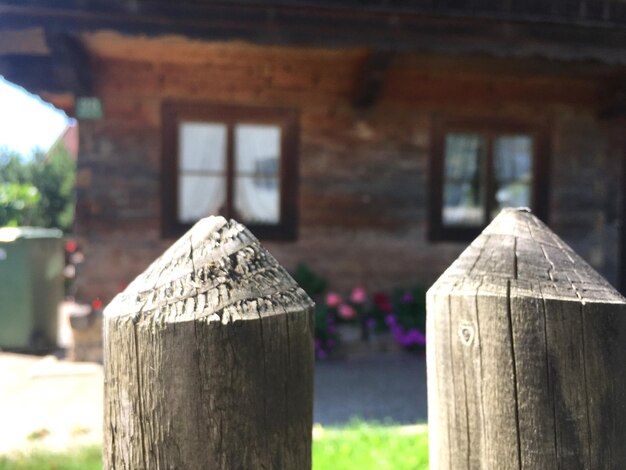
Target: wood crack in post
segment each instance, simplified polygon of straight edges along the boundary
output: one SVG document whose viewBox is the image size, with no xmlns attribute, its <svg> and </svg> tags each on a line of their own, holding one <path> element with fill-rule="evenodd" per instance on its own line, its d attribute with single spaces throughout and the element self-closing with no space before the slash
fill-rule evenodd
<svg viewBox="0 0 626 470">
<path fill-rule="evenodd" d="M 538 243 L 542 251 L 545 258 L 550 265 L 550 266 L 547 271 L 548 276 L 550 280 L 554 282 L 554 277 L 553 273 L 554 273 L 556 269 L 555 265 L 551 260 L 546 251 L 543 245 L 539 241 Z"/>
<path fill-rule="evenodd" d="M 517 439 L 517 445 L 518 467 L 521 470 L 522 468 L 521 443 L 521 433 L 519 417 L 519 396 L 518 383 L 517 368 L 514 337 L 513 332 L 511 305 L 511 281 L 507 280 L 506 294 L 507 304 L 507 316 L 509 332 L 510 349 L 512 360 L 512 371 L 514 390 L 515 414 L 515 421 L 517 429 L 516 435 Z"/>
<path fill-rule="evenodd" d="M 257 310 L 259 321 L 260 342 L 261 350 L 261 362 L 263 370 L 263 377 L 264 389 L 266 389 L 268 384 L 267 377 L 267 369 L 265 347 L 265 341 L 263 327 L 263 317 L 261 311 L 261 307 L 257 302 Z M 267 396 L 263 392 L 263 422 L 265 445 L 267 448 L 267 438 L 269 429 L 267 423 L 268 416 L 267 415 L 268 411 L 267 406 Z"/>
<path fill-rule="evenodd" d="M 448 318 L 449 340 L 449 350 L 450 364 L 453 379 L 452 381 L 453 401 L 452 399 L 455 421 L 458 417 L 457 400 L 458 392 L 454 378 L 456 378 L 455 367 L 454 363 L 453 340 L 454 337 L 451 312 L 453 311 L 451 302 L 452 300 L 451 296 L 447 298 L 448 306 Z M 459 279 L 454 283 L 454 289 L 463 280 Z M 450 470 L 452 470 L 452 460 L 449 460 Z M 466 422 L 466 427 L 469 427 L 469 421 Z M 467 441 L 467 445 L 469 448 L 469 441 Z M 467 421 L 467 415 L 466 416 L 465 416 Z M 469 465 L 469 460 L 467 462 Z"/>
<path fill-rule="evenodd" d="M 193 335 L 194 343 L 198 351 L 195 357 L 195 364 L 197 372 L 196 372 L 198 377 L 204 377 L 204 372 L 201 364 L 202 358 L 202 354 L 203 352 L 200 346 L 201 344 L 198 339 L 198 326 L 195 321 L 193 324 Z M 200 387 L 198 392 L 201 399 L 199 405 L 200 407 L 204 407 L 205 402 L 204 391 L 204 387 Z M 198 420 L 196 423 L 196 431 L 198 437 L 202 434 L 202 429 L 201 424 Z"/>
<path fill-rule="evenodd" d="M 483 350 L 480 326 L 480 318 L 478 304 L 478 298 L 481 287 L 483 283 L 483 278 L 481 277 L 475 291 L 474 298 L 474 306 L 476 314 L 476 337 L 478 348 L 480 375 L 480 394 L 479 398 L 480 402 L 481 424 L 482 432 L 483 437 L 487 435 L 486 430 L 484 398 L 483 400 L 484 390 L 483 384 L 484 386 L 483 354 Z"/>
<path fill-rule="evenodd" d="M 190 234 L 189 239 L 189 243 L 190 247 L 189 258 L 191 263 L 192 269 L 190 277 L 191 282 L 195 284 L 196 284 L 196 280 L 197 272 L 194 259 L 194 251 L 193 238 Z"/>
<path fill-rule="evenodd" d="M 560 468 L 560 456 L 558 451 L 559 445 L 558 426 L 556 404 L 556 399 L 554 385 L 554 380 L 551 376 L 551 371 L 552 365 L 550 360 L 548 335 L 547 328 L 546 300 L 540 285 L 538 287 L 540 293 L 543 319 L 543 329 L 545 348 L 545 358 L 547 378 L 546 376 L 548 390 L 550 394 L 553 417 L 554 441 L 554 451 L 556 468 Z"/>
<path fill-rule="evenodd" d="M 592 456 L 591 445 L 591 438 L 592 434 L 591 429 L 590 408 L 587 372 L 587 361 L 585 340 L 584 303 L 582 300 L 579 306 L 580 312 L 581 342 L 582 354 L 582 363 L 585 398 L 585 404 L 587 431 L 587 440 L 586 438 L 588 457 L 588 468 L 592 468 L 591 461 Z"/>
<path fill-rule="evenodd" d="M 142 387 L 142 383 L 140 371 L 141 371 L 141 363 L 139 354 L 138 335 L 137 333 L 138 323 L 133 320 L 131 326 L 134 335 L 135 357 L 135 366 L 137 386 L 135 392 L 138 398 L 138 414 L 139 422 L 142 428 L 141 437 L 141 453 L 144 466 L 143 468 L 148 469 L 147 463 L 145 440 L 145 431 L 143 427 L 146 422 L 144 418 L 144 413 L 143 398 L 141 393 Z"/>
<path fill-rule="evenodd" d="M 451 311 L 452 313 L 451 301 L 451 297 L 447 297 L 448 307 L 448 323 L 449 337 L 448 342 L 450 362 L 451 376 L 454 379 L 451 381 L 452 387 L 452 392 L 453 416 L 455 421 L 456 421 L 458 414 L 456 403 L 457 392 L 454 377 L 456 377 L 455 371 L 453 350 L 452 347 L 453 341 L 452 324 Z M 453 470 L 452 467 L 452 459 L 449 459 L 449 470 Z M 447 423 L 449 432 L 452 423 Z M 451 434 L 449 434 L 449 435 L 451 439 Z M 452 442 L 450 439 L 448 442 Z"/>
<path fill-rule="evenodd" d="M 468 399 L 467 376 L 465 365 L 465 361 L 463 361 L 462 364 L 463 375 L 464 395 L 465 408 L 466 432 L 467 447 L 466 454 L 466 458 L 467 466 L 468 470 L 471 469 L 471 453 L 472 445 L 470 425 L 469 401 Z"/>
<path fill-rule="evenodd" d="M 517 280 L 518 278 L 518 265 L 517 244 L 517 237 L 513 237 L 513 279 Z"/>
</svg>

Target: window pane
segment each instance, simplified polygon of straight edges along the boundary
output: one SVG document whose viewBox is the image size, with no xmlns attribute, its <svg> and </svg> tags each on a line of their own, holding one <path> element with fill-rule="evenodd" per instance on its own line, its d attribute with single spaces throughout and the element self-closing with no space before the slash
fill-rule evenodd
<svg viewBox="0 0 626 470">
<path fill-rule="evenodd" d="M 234 206 L 236 215 L 246 222 L 271 224 L 280 222 L 280 173 L 281 127 L 273 125 L 263 125 L 241 124 L 235 127 L 235 166 L 236 176 L 234 192 Z"/>
<path fill-rule="evenodd" d="M 217 215 L 223 212 L 225 201 L 225 179 L 221 176 L 208 176 L 180 175 L 178 182 L 178 217 L 180 222 L 185 223 L 191 223 L 210 215 Z"/>
<path fill-rule="evenodd" d="M 179 133 L 179 169 L 183 172 L 223 172 L 225 167 L 226 143 L 226 126 L 218 123 L 184 122 L 180 124 Z"/>
<path fill-rule="evenodd" d="M 281 139 L 281 130 L 279 126 L 269 125 L 258 125 L 243 124 L 235 126 L 236 159 L 236 174 L 243 175 L 278 176 L 279 172 L 280 149 Z"/>
<path fill-rule="evenodd" d="M 484 184 L 482 171 L 485 157 L 485 140 L 483 136 L 475 134 L 447 134 L 445 141 L 442 220 L 445 225 L 479 226 L 483 224 L 484 212 Z"/>
<path fill-rule="evenodd" d="M 235 201 L 234 201 L 236 216 L 247 222 L 257 223 L 274 224 L 280 222 L 280 183 L 278 177 L 238 176 L 235 182 Z"/>
<path fill-rule="evenodd" d="M 504 207 L 511 207 L 530 206 L 531 202 L 532 174 L 532 137 L 523 135 L 514 135 L 510 136 L 500 136 L 495 139 L 494 144 L 495 202 L 492 217 L 496 215 Z"/>
</svg>

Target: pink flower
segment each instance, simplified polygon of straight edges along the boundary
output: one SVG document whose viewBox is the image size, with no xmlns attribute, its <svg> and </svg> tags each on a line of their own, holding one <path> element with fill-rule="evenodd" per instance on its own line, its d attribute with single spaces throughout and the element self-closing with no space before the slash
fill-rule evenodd
<svg viewBox="0 0 626 470">
<path fill-rule="evenodd" d="M 332 292 L 329 292 L 326 296 L 325 302 L 328 307 L 334 308 L 340 305 L 342 301 L 341 297 L 336 293 Z"/>
<path fill-rule="evenodd" d="M 341 318 L 345 320 L 349 320 L 355 318 L 357 313 L 355 309 L 351 306 L 347 304 L 341 304 L 338 309 L 338 313 Z"/>
<path fill-rule="evenodd" d="M 354 288 L 351 294 L 350 299 L 354 304 L 361 304 L 365 302 L 367 298 L 367 294 L 365 289 L 362 287 L 357 287 L 355 288 Z"/>
</svg>

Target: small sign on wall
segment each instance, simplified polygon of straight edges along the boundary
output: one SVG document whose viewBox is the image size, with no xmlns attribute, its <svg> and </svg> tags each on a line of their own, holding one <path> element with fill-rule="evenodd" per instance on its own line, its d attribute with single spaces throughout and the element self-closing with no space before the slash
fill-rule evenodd
<svg viewBox="0 0 626 470">
<path fill-rule="evenodd" d="M 75 109 L 76 117 L 80 120 L 95 120 L 103 118 L 104 115 L 102 101 L 97 97 L 78 97 L 76 100 L 76 104 Z"/>
</svg>

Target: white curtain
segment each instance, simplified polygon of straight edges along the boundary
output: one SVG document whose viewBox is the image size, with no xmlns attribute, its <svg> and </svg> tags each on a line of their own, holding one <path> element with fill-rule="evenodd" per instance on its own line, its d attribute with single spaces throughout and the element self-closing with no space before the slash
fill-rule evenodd
<svg viewBox="0 0 626 470">
<path fill-rule="evenodd" d="M 496 202 L 498 207 L 494 210 L 494 215 L 503 207 L 511 207 L 530 206 L 531 202 L 532 168 L 532 137 L 523 135 L 513 135 L 509 136 L 500 136 L 495 140 L 494 151 L 494 165 L 497 189 L 496 194 Z"/>
<path fill-rule="evenodd" d="M 235 210 L 244 221 L 267 223 L 277 223 L 280 219 L 280 182 L 279 178 L 281 130 L 279 126 L 242 124 L 235 127 L 236 161 L 236 175 L 234 193 L 235 198 L 234 202 Z"/>
<path fill-rule="evenodd" d="M 218 215 L 225 202 L 225 181 L 223 177 L 210 176 L 180 175 L 179 180 L 178 213 L 180 222 L 187 223 L 191 223 L 210 215 Z"/>
<path fill-rule="evenodd" d="M 445 147 L 444 203 L 442 209 L 442 220 L 445 225 L 456 225 L 475 226 L 482 224 L 483 214 L 484 197 L 483 176 L 481 170 L 483 162 L 485 149 L 485 142 L 483 136 L 476 134 L 446 134 Z"/>
<path fill-rule="evenodd" d="M 180 222 L 191 223 L 209 215 L 217 215 L 225 203 L 226 125 L 218 123 L 182 122 L 179 131 L 179 144 L 178 215 Z"/>
<path fill-rule="evenodd" d="M 217 123 L 188 122 L 184 122 L 180 124 L 179 139 L 179 170 L 183 172 L 200 171 L 223 172 L 225 168 L 226 150 L 226 125 Z"/>
</svg>

